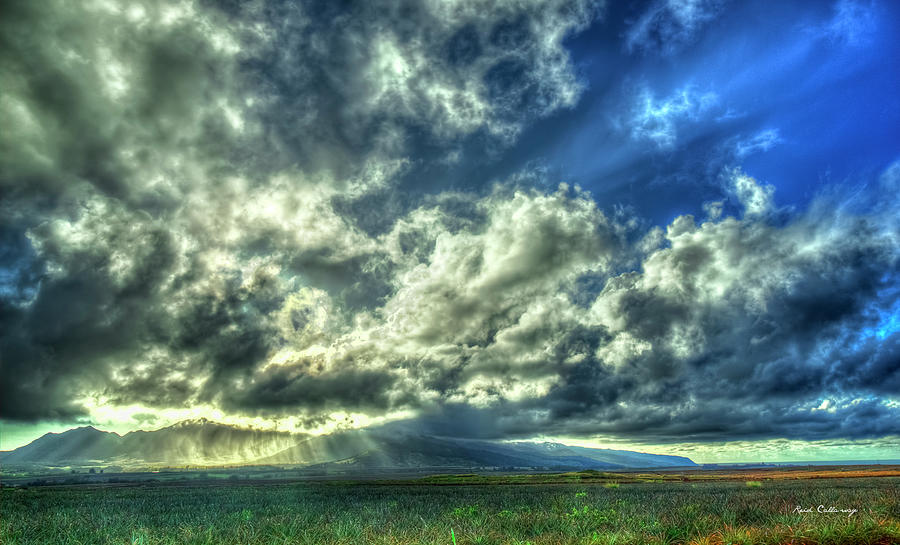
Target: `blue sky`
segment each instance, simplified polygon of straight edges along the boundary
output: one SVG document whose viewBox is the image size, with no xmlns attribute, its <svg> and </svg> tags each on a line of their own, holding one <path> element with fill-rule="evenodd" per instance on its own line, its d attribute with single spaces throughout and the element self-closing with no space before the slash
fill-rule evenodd
<svg viewBox="0 0 900 545">
<path fill-rule="evenodd" d="M 874 185 L 882 171 L 898 158 L 900 135 L 900 91 L 897 75 L 900 52 L 896 39 L 899 7 L 890 3 L 841 2 L 762 4 L 758 3 L 683 2 L 695 6 L 694 22 L 685 22 L 665 41 L 636 32 L 637 23 L 656 5 L 617 4 L 608 7 L 604 19 L 566 41 L 578 70 L 588 87 L 578 104 L 526 129 L 516 144 L 501 153 L 491 172 L 500 178 L 537 162 L 555 178 L 582 185 L 604 203 L 626 203 L 654 223 L 665 223 L 686 210 L 701 211 L 700 202 L 720 198 L 723 171 L 736 167 L 777 188 L 776 202 L 782 206 L 804 207 L 822 186 L 839 184 L 854 188 Z M 477 184 L 463 163 L 446 176 L 449 184 Z M 662 8 L 659 17 L 673 17 Z"/>
<path fill-rule="evenodd" d="M 203 417 L 239 426 L 313 433 L 405 420 L 432 433 L 496 439 L 546 438 L 684 454 L 699 460 L 737 461 L 747 452 L 781 459 L 890 457 L 900 446 L 899 195 L 900 185 L 900 6 L 890 2 L 738 2 L 719 0 L 476 2 L 223 3 L 170 0 L 97 4 L 16 2 L 1 25 L 4 93 L 0 111 L 14 129 L 0 134 L 0 427 L 0 449 L 17 446 L 45 432 L 87 423 L 121 432 Z"/>
</svg>

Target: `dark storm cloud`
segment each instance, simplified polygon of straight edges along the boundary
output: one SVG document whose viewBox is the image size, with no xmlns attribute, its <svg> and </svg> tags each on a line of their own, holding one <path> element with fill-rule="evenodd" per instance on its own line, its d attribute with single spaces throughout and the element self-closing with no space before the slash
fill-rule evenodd
<svg viewBox="0 0 900 545">
<path fill-rule="evenodd" d="M 0 292 L 6 301 L 15 305 L 25 303 L 35 295 L 36 286 L 41 274 L 41 267 L 23 229 L 12 221 L 1 221 L 0 226 L 0 268 Z"/>
<path fill-rule="evenodd" d="M 168 163 L 167 156 L 188 143 L 196 145 L 192 151 L 210 163 L 230 137 L 218 128 L 220 115 L 206 102 L 226 93 L 232 76 L 227 56 L 213 46 L 203 30 L 182 20 L 160 25 L 164 5 L 142 6 L 144 22 L 111 9 L 61 2 L 13 2 L 6 6 L 0 33 L 4 51 L 2 71 L 6 89 L 5 114 L 18 128 L 2 138 L 4 160 L 1 183 L 11 197 L 64 193 L 74 181 L 85 181 L 102 193 L 127 199 L 151 180 L 141 179 L 155 162 Z"/>
<path fill-rule="evenodd" d="M 362 369 L 351 361 L 337 369 L 322 373 L 317 372 L 315 363 L 304 362 L 256 373 L 253 385 L 225 394 L 223 401 L 225 407 L 250 412 L 282 414 L 287 410 L 342 411 L 384 412 L 392 408 L 390 395 L 395 379 L 389 370 Z"/>
<path fill-rule="evenodd" d="M 168 231 L 150 225 L 129 223 L 133 218 L 105 214 L 97 209 L 86 212 L 86 224 L 101 222 L 102 227 L 95 238 L 75 244 L 57 237 L 58 224 L 46 222 L 29 233 L 43 260 L 38 289 L 26 305 L 4 301 L 5 311 L 2 327 L 4 390 L 2 414 L 6 417 L 42 417 L 41 406 L 55 415 L 58 407 L 74 407 L 72 398 L 88 384 L 103 382 L 103 364 L 99 359 L 129 352 L 145 331 L 146 302 L 157 294 L 156 285 L 171 265 L 174 256 Z M 127 256 L 112 249 L 127 248 Z M 22 402 L 24 397 L 34 401 Z"/>
<path fill-rule="evenodd" d="M 573 436 L 599 434 L 642 442 L 754 440 L 784 437 L 815 441 L 841 437 L 857 439 L 897 435 L 896 406 L 890 397 L 900 370 L 895 348 L 900 335 L 884 322 L 900 301 L 894 287 L 898 264 L 894 200 L 883 201 L 868 213 L 855 212 L 824 197 L 806 213 L 783 218 L 772 206 L 768 190 L 739 172 L 733 174 L 734 193 L 744 208 L 744 218 L 726 217 L 698 224 L 689 216 L 678 217 L 664 233 L 648 234 L 639 270 L 615 275 L 605 267 L 607 282 L 586 308 L 554 294 L 578 276 L 560 277 L 543 288 L 536 273 L 529 288 L 506 281 L 505 304 L 469 305 L 457 316 L 454 311 L 499 262 L 516 269 L 543 253 L 537 244 L 513 263 L 508 259 L 516 251 L 478 263 L 458 281 L 452 280 L 460 267 L 447 265 L 473 251 L 482 257 L 502 234 L 488 229 L 456 233 L 467 243 L 434 248 L 427 263 L 440 277 L 416 276 L 430 288 L 396 308 L 390 299 L 384 308 L 386 323 L 376 329 L 386 340 L 402 333 L 404 348 L 368 343 L 370 361 L 381 359 L 396 371 L 393 392 L 418 392 L 408 406 L 423 410 L 418 425 L 430 432 L 495 438 L 532 436 L 536 433 Z M 531 203 L 513 211 L 524 237 L 543 227 L 542 214 L 526 213 Z M 401 364 L 388 358 L 406 351 L 424 356 Z M 571 270 L 579 262 L 571 254 L 553 270 Z M 394 298 L 406 298 L 415 287 L 407 282 Z M 482 336 L 467 337 L 464 316 Z M 407 312 L 416 318 L 411 329 L 401 326 Z M 488 219 L 501 222 L 502 204 Z M 576 247 L 589 247 L 585 241 L 571 238 Z M 553 213 L 565 215 L 573 210 L 561 207 Z M 435 291 L 445 295 L 438 300 L 426 295 Z"/>
<path fill-rule="evenodd" d="M 3 214 L 29 248 L 13 247 L 3 265 L 27 263 L 32 272 L 19 300 L 4 297 L 5 312 L 2 326 L 3 418 L 35 419 L 84 413 L 82 397 L 108 388 L 116 368 L 144 358 L 143 351 L 172 336 L 162 304 L 170 278 L 181 261 L 178 237 L 167 223 L 178 204 L 178 193 L 185 180 L 228 162 L 228 150 L 236 135 L 223 129 L 219 108 L 228 95 L 232 72 L 228 54 L 214 44 L 216 19 L 204 19 L 196 25 L 170 9 L 175 4 L 135 4 L 126 10 L 116 5 L 14 2 L 5 7 L 0 36 L 4 46 L 0 71 L 5 84 L 2 111 L 17 129 L 2 133 Z M 184 401 L 187 397 L 168 376 L 152 382 L 156 392 L 141 388 L 129 393 L 132 400 Z"/>
<path fill-rule="evenodd" d="M 263 2 L 240 4 L 173 2 L 128 5 L 14 2 L 6 7 L 0 33 L 2 44 L 3 114 L 17 130 L 2 132 L 3 243 L 2 320 L 3 418 L 28 419 L 84 414 L 84 396 L 102 397 L 108 404 L 175 408 L 197 402 L 217 403 L 233 381 L 246 380 L 287 343 L 323 335 L 295 331 L 284 321 L 292 295 L 316 285 L 315 301 L 334 300 L 335 316 L 349 320 L 353 310 L 377 308 L 395 289 L 398 259 L 434 242 L 405 235 L 399 255 L 366 234 L 386 233 L 412 203 L 384 206 L 397 200 L 387 188 L 404 161 L 407 130 L 416 130 L 437 147 L 479 130 L 507 144 L 524 122 L 575 102 L 581 88 L 572 71 L 561 39 L 587 25 L 598 12 L 594 3 L 517 5 L 355 3 L 341 6 Z M 296 402 L 298 389 L 292 395 L 259 393 L 259 405 Z M 504 77 L 487 78 L 493 67 L 513 59 L 519 70 Z M 245 408 L 254 397 L 235 393 Z M 445 215 L 447 223 L 466 221 Z"/>
<path fill-rule="evenodd" d="M 755 220 L 729 220 L 685 228 L 678 219 L 669 229 L 670 247 L 657 250 L 644 260 L 643 271 L 609 281 L 593 307 L 604 314 L 605 333 L 592 336 L 598 351 L 588 351 L 584 361 L 560 375 L 560 380 L 543 398 L 485 410 L 479 421 L 505 421 L 492 429 L 496 437 L 535 428 L 562 435 L 601 434 L 647 441 L 725 440 L 789 437 L 813 440 L 836 437 L 875 437 L 897 433 L 896 406 L 887 402 L 900 370 L 895 347 L 900 335 L 896 331 L 875 335 L 884 313 L 896 308 L 899 298 L 894 287 L 898 262 L 895 227 L 887 217 L 845 217 L 830 215 L 802 218 L 780 229 Z"/>
<path fill-rule="evenodd" d="M 259 99 L 252 108 L 266 128 L 265 165 L 297 162 L 312 170 L 329 169 L 342 178 L 352 174 L 358 158 L 369 154 L 392 155 L 415 143 L 406 140 L 419 137 L 440 148 L 478 130 L 508 142 L 527 121 L 573 104 L 582 88 L 571 72 L 567 53 L 561 46 L 562 37 L 589 24 L 599 12 L 595 2 L 583 1 L 572 3 L 540 2 L 531 4 L 507 3 L 350 2 L 339 5 L 305 5 L 273 2 L 243 10 L 242 18 L 264 24 L 269 32 L 253 41 L 254 55 L 241 61 L 242 74 Z"/>
</svg>

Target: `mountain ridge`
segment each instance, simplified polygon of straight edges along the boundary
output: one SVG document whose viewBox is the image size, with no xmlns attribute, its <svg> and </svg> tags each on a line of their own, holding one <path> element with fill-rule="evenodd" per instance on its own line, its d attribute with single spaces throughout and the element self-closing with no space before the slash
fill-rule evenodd
<svg viewBox="0 0 900 545">
<path fill-rule="evenodd" d="M 371 429 L 348 430 L 320 436 L 308 436 L 227 425 L 204 419 L 182 421 L 156 430 L 135 430 L 122 435 L 85 426 L 58 433 L 48 433 L 26 445 L 10 451 L 0 451 L 0 460 L 4 465 L 27 464 L 55 467 L 78 465 L 121 465 L 125 466 L 154 465 L 277 465 L 326 468 L 333 467 L 351 471 L 453 467 L 492 469 L 594 469 L 599 470 L 697 466 L 693 461 L 685 457 L 573 446 L 560 443 L 506 442 L 436 436 L 395 425 Z"/>
</svg>

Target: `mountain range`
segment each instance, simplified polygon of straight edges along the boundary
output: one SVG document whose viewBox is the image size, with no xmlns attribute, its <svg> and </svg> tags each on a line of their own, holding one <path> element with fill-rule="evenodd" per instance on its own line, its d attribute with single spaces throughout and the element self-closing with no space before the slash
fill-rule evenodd
<svg viewBox="0 0 900 545">
<path fill-rule="evenodd" d="M 678 467 L 697 465 L 688 458 L 628 451 L 571 446 L 558 443 L 506 442 L 439 437 L 410 431 L 399 426 L 347 431 L 318 436 L 300 436 L 284 432 L 256 430 L 231 426 L 202 419 L 186 421 L 154 431 L 136 431 L 121 435 L 86 426 L 59 433 L 49 433 L 16 450 L 0 452 L 0 462 L 4 465 L 37 465 L 51 467 L 95 465 L 143 466 L 286 465 L 356 472 L 396 469 L 484 468 L 609 469 Z"/>
</svg>

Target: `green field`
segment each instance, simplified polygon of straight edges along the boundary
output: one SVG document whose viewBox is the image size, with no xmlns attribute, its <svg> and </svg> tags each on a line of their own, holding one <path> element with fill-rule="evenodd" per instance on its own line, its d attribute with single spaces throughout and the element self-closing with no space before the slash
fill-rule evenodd
<svg viewBox="0 0 900 545">
<path fill-rule="evenodd" d="M 900 478 L 887 477 L 764 481 L 669 482 L 478 485 L 305 483 L 207 483 L 10 488 L 0 490 L 0 540 L 4 545 L 113 543 L 168 544 L 453 544 L 509 544 L 802 543 L 900 543 Z M 820 506 L 859 510 L 856 514 L 814 512 Z M 795 507 L 814 508 L 812 513 L 794 513 Z"/>
</svg>

